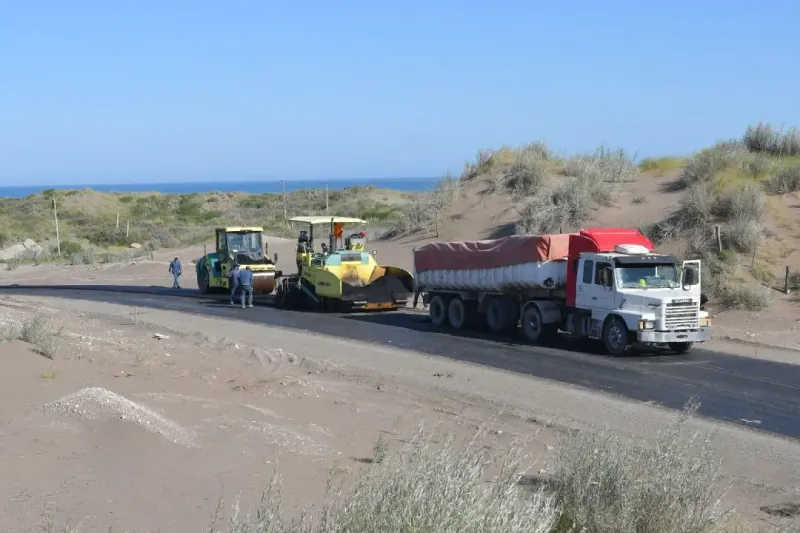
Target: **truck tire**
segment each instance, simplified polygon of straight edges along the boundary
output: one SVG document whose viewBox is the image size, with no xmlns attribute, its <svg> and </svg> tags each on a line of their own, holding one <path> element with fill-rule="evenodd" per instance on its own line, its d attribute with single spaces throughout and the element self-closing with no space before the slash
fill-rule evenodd
<svg viewBox="0 0 800 533">
<path fill-rule="evenodd" d="M 432 296 L 429 305 L 429 315 L 432 323 L 438 327 L 447 325 L 448 319 L 448 306 L 442 296 L 437 294 Z"/>
<path fill-rule="evenodd" d="M 206 268 L 204 267 L 200 269 L 198 277 L 198 287 L 201 293 L 206 294 L 210 292 L 210 287 L 209 274 Z"/>
<path fill-rule="evenodd" d="M 609 355 L 618 356 L 626 354 L 630 346 L 628 327 L 619 316 L 613 315 L 606 319 L 602 333 L 602 340 L 606 351 Z"/>
<path fill-rule="evenodd" d="M 486 322 L 491 332 L 499 334 L 508 333 L 516 327 L 519 317 L 519 311 L 516 302 L 503 298 L 492 298 L 488 305 L 486 312 Z"/>
<path fill-rule="evenodd" d="M 470 301 L 465 301 L 461 298 L 457 296 L 451 299 L 448 305 L 447 312 L 447 317 L 451 326 L 457 329 L 465 329 L 469 328 L 474 324 L 477 311 L 476 302 Z"/>
<path fill-rule="evenodd" d="M 677 342 L 668 344 L 669 348 L 678 354 L 684 354 L 688 352 L 694 344 L 691 342 Z"/>
<path fill-rule="evenodd" d="M 533 344 L 544 344 L 553 341 L 557 335 L 558 331 L 558 326 L 554 324 L 544 324 L 541 312 L 536 305 L 529 305 L 524 311 L 521 321 L 522 329 L 526 339 Z"/>
</svg>

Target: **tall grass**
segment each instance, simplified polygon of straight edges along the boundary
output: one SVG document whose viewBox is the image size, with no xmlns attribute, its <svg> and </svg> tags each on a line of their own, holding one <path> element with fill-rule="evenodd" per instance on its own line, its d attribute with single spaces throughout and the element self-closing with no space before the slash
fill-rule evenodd
<svg viewBox="0 0 800 533">
<path fill-rule="evenodd" d="M 555 488 L 567 518 L 578 530 L 596 533 L 689 533 L 707 531 L 712 527 L 726 522 L 729 514 L 721 509 L 721 494 L 716 493 L 721 461 L 712 453 L 710 436 L 695 434 L 686 439 L 682 435 L 684 423 L 696 410 L 699 404 L 694 401 L 672 423 L 658 434 L 654 447 L 639 447 L 608 431 L 592 431 L 581 433 L 562 444 L 558 456 L 555 478 Z"/>
<path fill-rule="evenodd" d="M 791 156 L 800 155 L 800 132 L 795 128 L 791 128 L 784 130 L 778 129 L 767 123 L 760 122 L 755 125 L 748 126 L 743 138 L 743 143 L 750 151 L 764 153 L 776 156 Z"/>
</svg>

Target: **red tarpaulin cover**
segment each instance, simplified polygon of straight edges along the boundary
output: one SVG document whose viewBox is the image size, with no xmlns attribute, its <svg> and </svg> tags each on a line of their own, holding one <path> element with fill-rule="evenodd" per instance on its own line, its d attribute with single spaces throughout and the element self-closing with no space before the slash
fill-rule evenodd
<svg viewBox="0 0 800 533">
<path fill-rule="evenodd" d="M 528 263 L 564 259 L 569 253 L 569 234 L 555 234 L 551 235 L 518 235 L 492 240 L 429 243 L 415 250 L 415 265 L 417 273 L 432 270 L 454 270 L 489 269 Z"/>
</svg>

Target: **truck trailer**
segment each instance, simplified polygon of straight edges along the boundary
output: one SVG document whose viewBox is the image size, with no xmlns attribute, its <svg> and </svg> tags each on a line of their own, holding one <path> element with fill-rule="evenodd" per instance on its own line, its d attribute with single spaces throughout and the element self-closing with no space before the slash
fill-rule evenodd
<svg viewBox="0 0 800 533">
<path fill-rule="evenodd" d="M 525 338 L 533 344 L 543 344 L 551 341 L 562 332 L 574 337 L 601 340 L 608 355 L 623 355 L 635 344 L 665 347 L 682 354 L 688 352 L 694 344 L 711 340 L 709 313 L 701 309 L 701 262 L 697 260 L 678 262 L 674 256 L 658 254 L 652 242 L 635 228 L 590 228 L 572 234 L 518 235 L 490 240 L 429 243 L 413 250 L 415 293 L 422 295 L 433 324 L 461 329 L 472 329 L 484 323 L 492 333 L 508 334 L 520 325 Z"/>
</svg>

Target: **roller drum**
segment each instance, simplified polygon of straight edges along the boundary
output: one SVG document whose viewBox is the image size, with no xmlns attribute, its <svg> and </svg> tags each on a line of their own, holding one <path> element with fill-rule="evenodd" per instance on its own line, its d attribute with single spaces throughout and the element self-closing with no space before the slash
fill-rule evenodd
<svg viewBox="0 0 800 533">
<path fill-rule="evenodd" d="M 274 290 L 276 285 L 275 272 L 253 272 L 253 290 L 254 294 L 271 294 Z"/>
</svg>

